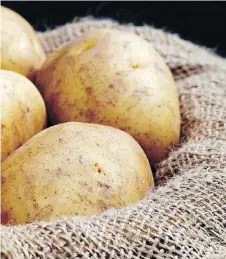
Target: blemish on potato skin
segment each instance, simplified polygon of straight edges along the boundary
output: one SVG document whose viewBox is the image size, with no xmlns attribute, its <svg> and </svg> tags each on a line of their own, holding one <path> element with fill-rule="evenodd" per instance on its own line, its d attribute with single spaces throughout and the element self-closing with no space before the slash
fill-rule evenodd
<svg viewBox="0 0 226 259">
<path fill-rule="evenodd" d="M 83 157 L 80 155 L 79 158 L 79 163 L 82 165 L 84 165 Z"/>
<path fill-rule="evenodd" d="M 88 186 L 88 184 L 84 181 L 78 181 L 79 184 L 84 187 Z M 74 189 L 73 190 L 74 192 Z"/>
<path fill-rule="evenodd" d="M 86 93 L 89 95 L 93 94 L 92 93 L 92 89 L 93 88 L 90 87 L 86 88 Z"/>
<path fill-rule="evenodd" d="M 108 87 L 109 88 L 111 89 L 115 87 L 114 86 L 113 84 L 109 84 Z"/>
<path fill-rule="evenodd" d="M 60 79 L 62 78 L 58 79 L 56 83 L 56 87 L 61 83 L 62 79 Z"/>
<path fill-rule="evenodd" d="M 99 181 L 97 181 L 97 185 L 102 188 L 109 189 L 110 187 L 110 186 L 106 184 Z"/>
<path fill-rule="evenodd" d="M 28 73 L 32 73 L 34 69 L 35 69 L 33 65 L 31 65 L 28 70 Z"/>
<path fill-rule="evenodd" d="M 138 64 L 135 64 L 131 66 L 133 69 L 136 69 L 140 67 Z"/>
<path fill-rule="evenodd" d="M 90 109 L 88 109 L 86 113 L 86 117 L 88 120 L 88 121 L 92 122 L 93 121 L 95 117 L 95 113 L 94 110 Z"/>
<path fill-rule="evenodd" d="M 7 224 L 9 221 L 9 217 L 10 219 L 9 214 L 8 212 L 1 212 L 1 223 L 3 224 Z"/>
</svg>

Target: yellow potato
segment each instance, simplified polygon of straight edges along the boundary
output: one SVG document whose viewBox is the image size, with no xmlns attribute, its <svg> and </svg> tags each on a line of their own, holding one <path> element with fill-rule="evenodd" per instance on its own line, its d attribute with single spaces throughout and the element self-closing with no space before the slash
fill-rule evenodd
<svg viewBox="0 0 226 259">
<path fill-rule="evenodd" d="M 21 16 L 15 12 L 7 8 L 1 6 L 1 69 L 14 71 L 23 75 L 31 79 L 36 70 L 40 68 L 45 59 L 45 55 L 44 51 L 41 46 L 34 30 L 28 22 Z"/>
<path fill-rule="evenodd" d="M 147 41 L 133 34 L 107 29 L 87 33 L 77 40 L 57 51 L 48 57 L 37 76 L 37 83 L 46 103 L 50 119 L 53 124 L 71 121 L 87 122 L 107 125 L 122 129 L 134 137 L 144 149 L 148 157 L 153 163 L 158 161 L 165 156 L 172 146 L 178 143 L 180 132 L 180 117 L 178 96 L 176 87 L 171 73 L 167 66 L 161 58 Z"/>
<path fill-rule="evenodd" d="M 5 160 L 2 164 L 2 186 L 1 190 L 2 204 L 2 224 L 21 224 L 33 221 L 50 220 L 58 216 L 83 215 L 89 215 L 103 212 L 107 209 L 114 207 L 121 207 L 135 202 L 141 199 L 149 189 L 153 188 L 153 181 L 152 174 L 147 157 L 137 142 L 128 134 L 120 130 L 111 127 L 86 123 L 72 122 L 68 122 L 51 127 L 39 133 L 29 140 L 12 155 Z"/>
<path fill-rule="evenodd" d="M 28 79 L 21 75 L 11 71 L 7 71 L 1 70 L 0 73 L 1 82 L 0 86 L 1 92 L 0 91 L 1 103 L 1 161 L 2 161 L 20 146 L 24 144 L 27 140 L 40 131 L 45 128 L 46 122 L 46 111 L 44 102 L 40 94 L 35 86 Z"/>
</svg>

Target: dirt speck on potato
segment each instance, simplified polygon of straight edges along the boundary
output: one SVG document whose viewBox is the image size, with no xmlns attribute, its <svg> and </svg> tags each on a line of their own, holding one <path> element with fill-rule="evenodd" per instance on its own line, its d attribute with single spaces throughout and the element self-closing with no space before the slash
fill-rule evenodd
<svg viewBox="0 0 226 259">
<path fill-rule="evenodd" d="M 93 94 L 92 93 L 92 89 L 93 88 L 90 87 L 86 88 L 86 93 L 89 95 Z"/>
</svg>

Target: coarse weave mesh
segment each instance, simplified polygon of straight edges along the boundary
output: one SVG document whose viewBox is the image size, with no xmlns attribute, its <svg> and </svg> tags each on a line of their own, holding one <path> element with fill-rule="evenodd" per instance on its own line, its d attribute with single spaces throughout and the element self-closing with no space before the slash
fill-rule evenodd
<svg viewBox="0 0 226 259">
<path fill-rule="evenodd" d="M 60 218 L 51 222 L 39 222 L 21 226 L 1 226 L 1 251 L 3 258 L 53 258 L 139 258 L 162 259 L 167 258 L 226 259 L 226 60 L 215 55 L 208 50 L 183 40 L 176 36 L 148 26 L 120 25 L 109 20 L 95 20 L 91 18 L 86 18 L 44 33 L 38 33 L 47 54 L 66 43 L 77 38 L 86 31 L 102 28 L 111 27 L 127 31 L 132 31 L 148 40 L 164 59 L 172 71 L 179 91 L 181 108 L 182 124 L 182 139 L 180 145 L 173 150 L 157 167 L 156 177 L 158 184 L 158 188 L 143 200 L 134 205 L 121 209 L 108 211 L 101 215 L 89 217 L 74 217 Z"/>
</svg>

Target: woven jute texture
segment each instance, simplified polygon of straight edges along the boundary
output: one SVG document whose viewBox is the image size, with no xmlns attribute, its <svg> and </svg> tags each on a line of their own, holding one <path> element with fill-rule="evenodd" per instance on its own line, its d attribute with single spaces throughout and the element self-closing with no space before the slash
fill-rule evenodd
<svg viewBox="0 0 226 259">
<path fill-rule="evenodd" d="M 149 40 L 169 66 L 175 78 L 180 97 L 182 124 L 182 135 L 181 142 L 157 167 L 156 178 L 158 186 L 154 192 L 150 193 L 141 201 L 134 205 L 121 209 L 108 211 L 101 215 L 89 217 L 78 217 L 60 218 L 51 222 L 39 222 L 21 226 L 1 226 L 2 239 L 1 250 L 3 258 L 100 258 L 147 258 L 160 259 L 164 258 L 225 259 L 226 255 L 226 60 L 217 56 L 210 51 L 183 40 L 176 36 L 148 26 L 137 27 L 133 25 L 120 25 L 109 20 L 96 20 L 89 18 L 78 20 L 54 30 L 38 34 L 47 54 L 66 43 L 77 38 L 86 31 L 109 27 L 113 27 L 120 30 L 131 31 Z"/>
</svg>

